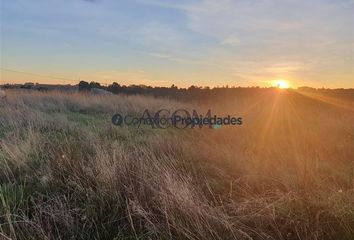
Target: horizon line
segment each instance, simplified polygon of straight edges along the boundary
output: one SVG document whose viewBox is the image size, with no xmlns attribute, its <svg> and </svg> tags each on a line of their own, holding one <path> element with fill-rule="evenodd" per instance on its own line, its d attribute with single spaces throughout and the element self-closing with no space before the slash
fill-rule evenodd
<svg viewBox="0 0 354 240">
<path fill-rule="evenodd" d="M 102 87 L 107 87 L 111 86 L 115 83 L 122 87 L 135 87 L 158 88 L 176 88 L 179 90 L 188 89 L 192 87 L 203 90 L 222 89 L 239 89 L 241 88 L 246 89 L 250 88 L 269 89 L 277 89 L 280 87 L 274 86 L 237 86 L 231 86 L 227 85 L 210 87 L 211 86 L 200 86 L 192 84 L 188 87 L 179 87 L 172 83 L 170 87 L 160 86 L 155 86 L 143 84 L 132 84 L 126 85 L 115 82 L 109 83 L 111 84 L 97 82 L 95 81 L 88 82 L 84 80 L 80 80 L 77 84 L 73 84 L 69 83 L 68 84 L 56 83 L 37 83 L 32 82 L 18 83 L 4 83 L 0 84 L 0 87 L 4 88 L 6 86 L 17 86 L 32 85 L 36 86 L 37 85 L 42 86 L 40 85 L 53 86 L 79 86 L 80 82 L 83 81 L 87 83 L 98 83 Z M 303 88 L 318 90 L 354 90 L 354 87 L 349 88 L 341 87 L 330 88 L 328 87 L 312 87 L 304 85 L 305 86 L 294 87 L 290 87 L 282 90 L 300 90 Z"/>
</svg>

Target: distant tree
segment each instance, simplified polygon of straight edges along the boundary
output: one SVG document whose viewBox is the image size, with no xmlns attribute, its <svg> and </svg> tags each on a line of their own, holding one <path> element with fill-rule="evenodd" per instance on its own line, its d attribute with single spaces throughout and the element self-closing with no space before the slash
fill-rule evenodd
<svg viewBox="0 0 354 240">
<path fill-rule="evenodd" d="M 198 89 L 196 86 L 192 85 L 187 89 L 190 91 L 192 91 Z"/>
<path fill-rule="evenodd" d="M 100 83 L 92 81 L 93 82 L 90 82 L 89 86 L 90 84 L 90 88 L 101 88 L 101 87 Z"/>
<path fill-rule="evenodd" d="M 79 84 L 79 91 L 90 91 L 91 88 L 89 83 L 85 81 L 80 81 Z"/>
<path fill-rule="evenodd" d="M 303 86 L 299 87 L 298 86 L 298 90 L 307 91 L 315 91 L 316 89 L 311 87 Z"/>
<path fill-rule="evenodd" d="M 43 92 L 47 92 L 48 90 L 48 88 L 46 87 L 41 86 L 37 88 L 37 90 Z"/>
<path fill-rule="evenodd" d="M 34 88 L 34 83 L 30 82 L 26 82 L 25 84 L 21 86 L 21 88 L 26 89 L 30 89 Z"/>
<path fill-rule="evenodd" d="M 116 94 L 120 92 L 121 92 L 122 88 L 117 82 L 113 82 L 113 84 L 108 86 L 107 89 L 109 91 Z"/>
</svg>

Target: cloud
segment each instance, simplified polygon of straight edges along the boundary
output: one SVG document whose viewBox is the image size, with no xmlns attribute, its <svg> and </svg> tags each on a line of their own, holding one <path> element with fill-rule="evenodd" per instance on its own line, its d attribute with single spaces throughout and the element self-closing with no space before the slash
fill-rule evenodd
<svg viewBox="0 0 354 240">
<path fill-rule="evenodd" d="M 91 63 L 87 56 L 94 56 L 100 68 L 117 64 L 134 68 L 151 67 L 151 61 L 155 61 L 154 70 L 162 72 L 183 72 L 187 75 L 196 72 L 208 79 L 212 79 L 210 72 L 214 71 L 235 78 L 247 79 L 285 75 L 296 78 L 308 78 L 310 73 L 318 79 L 338 73 L 347 73 L 346 82 L 352 81 L 353 1 L 345 0 L 330 1 L 324 0 L 299 1 L 293 0 L 182 0 L 177 1 L 149 0 L 116 1 L 112 0 L 85 0 L 69 1 L 65 5 L 62 0 L 44 1 L 35 1 L 18 0 L 4 2 L 3 13 L 4 46 L 8 46 L 7 55 L 8 60 L 15 57 L 16 48 L 35 52 L 43 52 L 43 59 L 64 54 L 68 59 L 78 56 L 85 56 L 77 65 Z M 144 79 L 143 75 L 129 72 L 129 78 L 139 81 Z M 15 38 L 24 45 L 15 46 Z M 65 44 L 72 47 L 59 48 Z M 45 65 L 47 61 L 37 60 Z M 215 82 L 219 80 L 215 73 Z"/>
<path fill-rule="evenodd" d="M 181 63 L 184 63 L 188 61 L 189 60 L 187 60 L 183 58 L 177 57 L 169 54 L 157 52 L 153 52 L 141 51 L 141 53 L 154 57 L 162 59 L 166 59 L 170 61 Z"/>
<path fill-rule="evenodd" d="M 185 36 L 181 32 L 174 28 L 169 25 L 155 21 L 151 21 L 141 25 L 138 29 L 134 29 L 131 33 L 132 33 L 132 41 L 138 44 L 145 45 L 146 47 L 153 46 L 154 48 L 158 48 L 166 50 L 169 49 L 173 50 L 174 49 L 181 49 L 185 42 Z"/>
<path fill-rule="evenodd" d="M 159 7 L 172 9 L 184 11 L 200 11 L 203 9 L 198 6 L 193 5 L 189 3 L 183 3 L 183 1 L 179 1 L 179 3 L 175 2 L 168 1 L 154 0 L 135 0 L 139 3 L 146 5 L 150 5 Z"/>
<path fill-rule="evenodd" d="M 297 71 L 303 70 L 310 66 L 300 62 L 282 62 L 280 63 L 273 64 L 270 66 L 265 68 L 264 70 L 268 73 L 280 75 L 288 75 Z"/>
<path fill-rule="evenodd" d="M 236 37 L 228 37 L 224 39 L 221 42 L 221 44 L 235 46 L 235 47 L 240 45 L 240 40 Z"/>
<path fill-rule="evenodd" d="M 143 70 L 134 70 L 130 71 L 104 71 L 86 72 L 80 75 L 80 78 L 84 79 L 97 80 L 98 80 L 103 83 L 110 84 L 110 83 L 115 82 L 121 83 L 126 85 L 135 84 L 140 85 L 138 84 L 151 85 L 160 85 L 166 83 L 165 81 L 158 80 L 154 80 L 150 75 L 150 74 Z"/>
</svg>

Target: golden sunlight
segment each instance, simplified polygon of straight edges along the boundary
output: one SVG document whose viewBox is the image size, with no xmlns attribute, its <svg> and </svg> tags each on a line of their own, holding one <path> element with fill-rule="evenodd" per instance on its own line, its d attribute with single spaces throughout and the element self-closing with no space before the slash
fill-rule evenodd
<svg viewBox="0 0 354 240">
<path fill-rule="evenodd" d="M 286 80 L 280 79 L 276 80 L 273 81 L 273 86 L 274 86 L 281 89 L 285 89 L 289 88 L 289 84 Z"/>
</svg>

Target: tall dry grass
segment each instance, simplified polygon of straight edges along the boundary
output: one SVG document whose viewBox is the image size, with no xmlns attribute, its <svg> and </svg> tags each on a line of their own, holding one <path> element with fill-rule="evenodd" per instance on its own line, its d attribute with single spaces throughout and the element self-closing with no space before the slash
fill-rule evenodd
<svg viewBox="0 0 354 240">
<path fill-rule="evenodd" d="M 206 102 L 188 103 L 138 96 L 105 96 L 57 93 L 8 92 L 6 101 L 0 102 L 0 238 L 9 239 L 302 239 L 354 239 L 354 169 L 352 148 L 354 141 L 353 109 L 328 101 L 293 91 L 264 90 L 262 94 L 244 99 L 228 99 L 224 102 L 211 103 Z M 218 129 L 160 130 L 147 127 L 136 129 L 111 125 L 110 118 L 115 113 L 141 113 L 145 108 L 154 111 L 162 108 L 173 109 L 184 108 L 195 109 L 204 114 L 208 108 L 221 115 L 238 114 L 244 118 L 244 125 L 236 127 L 222 127 Z"/>
</svg>

